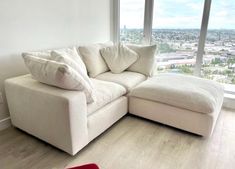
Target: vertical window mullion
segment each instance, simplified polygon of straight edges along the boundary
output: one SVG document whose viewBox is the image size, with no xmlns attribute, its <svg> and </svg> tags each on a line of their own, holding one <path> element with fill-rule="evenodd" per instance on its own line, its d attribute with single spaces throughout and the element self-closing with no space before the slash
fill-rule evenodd
<svg viewBox="0 0 235 169">
<path fill-rule="evenodd" d="M 111 28 L 113 32 L 112 33 L 112 37 L 113 35 L 112 39 L 114 43 L 119 43 L 120 39 L 120 0 L 112 0 L 111 3 L 113 4 L 111 4 L 113 8 L 110 10 L 114 9 L 113 10 L 113 12 L 111 11 L 112 14 L 111 19 L 112 17 L 113 22 L 112 20 L 113 23 L 112 24 L 113 27 Z"/>
<path fill-rule="evenodd" d="M 201 25 L 200 35 L 198 44 L 198 48 L 196 60 L 196 63 L 194 71 L 194 75 L 199 76 L 201 75 L 201 69 L 203 62 L 203 57 L 205 44 L 207 31 L 209 19 L 210 9 L 211 4 L 211 0 L 205 0 L 204 5 L 203 15 Z"/>
<path fill-rule="evenodd" d="M 153 14 L 154 4 L 154 0 L 145 0 L 145 7 L 144 20 L 144 24 L 143 39 L 143 43 L 146 44 L 150 44 L 151 42 L 152 30 Z"/>
</svg>

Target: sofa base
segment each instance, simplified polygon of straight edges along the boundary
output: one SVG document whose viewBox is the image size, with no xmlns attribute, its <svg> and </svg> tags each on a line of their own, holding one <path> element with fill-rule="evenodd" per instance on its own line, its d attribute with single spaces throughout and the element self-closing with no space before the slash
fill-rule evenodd
<svg viewBox="0 0 235 169">
<path fill-rule="evenodd" d="M 89 116 L 88 117 L 88 140 L 91 141 L 102 133 L 112 125 L 124 116 L 128 111 L 128 101 L 127 97 L 123 96 L 110 103 L 94 113 Z"/>
<path fill-rule="evenodd" d="M 103 132 L 128 112 L 128 99 L 124 96 L 118 98 L 109 103 L 90 115 L 87 115 L 87 105 L 84 93 L 80 91 L 72 91 L 60 89 L 58 88 L 40 83 L 35 80 L 29 75 L 26 75 L 6 80 L 5 84 L 6 92 L 11 119 L 13 125 L 18 128 L 50 144 L 72 155 L 74 155 L 88 144 L 92 140 Z"/>
<path fill-rule="evenodd" d="M 209 114 L 201 113 L 196 112 L 185 109 L 179 108 L 165 104 L 148 100 L 146 100 L 134 97 L 130 97 L 129 102 L 129 113 L 142 117 L 174 127 L 193 133 L 207 137 L 210 136 L 213 131 L 215 125 L 220 111 L 220 109 L 215 112 Z"/>
</svg>

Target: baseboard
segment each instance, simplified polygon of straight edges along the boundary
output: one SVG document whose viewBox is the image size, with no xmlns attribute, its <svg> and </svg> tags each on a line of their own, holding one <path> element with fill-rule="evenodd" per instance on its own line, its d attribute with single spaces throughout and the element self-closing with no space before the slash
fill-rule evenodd
<svg viewBox="0 0 235 169">
<path fill-rule="evenodd" d="M 5 129 L 11 126 L 11 122 L 10 117 L 7 117 L 7 118 L 0 120 L 0 131 Z"/>
</svg>

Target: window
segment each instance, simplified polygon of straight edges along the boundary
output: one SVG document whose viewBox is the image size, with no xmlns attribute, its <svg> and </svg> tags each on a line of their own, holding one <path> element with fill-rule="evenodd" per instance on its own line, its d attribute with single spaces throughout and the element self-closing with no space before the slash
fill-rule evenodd
<svg viewBox="0 0 235 169">
<path fill-rule="evenodd" d="M 203 65 L 201 71 L 202 77 L 218 81 L 224 83 L 235 84 L 235 22 L 234 18 L 235 14 L 235 5 L 234 0 L 212 0 L 211 6 L 209 22 L 208 26 L 206 42 L 204 50 L 205 52 L 203 58 Z"/>
<path fill-rule="evenodd" d="M 153 21 L 152 38 L 152 43 L 157 44 L 158 48 L 157 59 L 157 66 L 158 72 L 173 72 L 182 73 L 193 74 L 193 68 L 195 64 L 196 60 L 197 48 L 200 32 L 201 21 L 203 10 L 203 0 L 186 0 L 182 1 L 168 0 L 155 0 L 154 5 Z"/>
<path fill-rule="evenodd" d="M 120 41 L 126 43 L 126 42 L 139 44 L 143 42 L 143 32 L 150 38 L 152 44 L 157 44 L 158 48 L 156 55 L 157 65 L 157 72 L 172 72 L 192 74 L 201 75 L 202 77 L 218 81 L 224 83 L 235 84 L 235 22 L 234 18 L 235 12 L 235 4 L 233 0 L 164 0 L 120 0 Z M 154 2 L 154 8 L 150 8 L 149 2 Z M 153 13 L 153 19 L 149 18 Z M 198 45 L 200 40 L 200 45 Z"/>
<path fill-rule="evenodd" d="M 120 41 L 126 43 L 133 43 L 138 44 L 142 43 L 143 36 L 144 18 L 144 14 L 145 0 L 120 0 Z"/>
</svg>

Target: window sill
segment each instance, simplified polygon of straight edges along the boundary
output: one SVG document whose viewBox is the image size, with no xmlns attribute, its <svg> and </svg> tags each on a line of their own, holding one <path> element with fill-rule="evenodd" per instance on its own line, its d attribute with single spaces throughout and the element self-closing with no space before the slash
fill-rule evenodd
<svg viewBox="0 0 235 169">
<path fill-rule="evenodd" d="M 224 96 L 223 107 L 229 108 L 231 109 L 235 109 L 235 85 L 231 84 L 224 84 L 224 92 L 225 92 Z"/>
<path fill-rule="evenodd" d="M 234 84 L 224 84 L 224 92 L 225 92 L 225 94 L 230 94 L 230 95 L 234 95 L 234 97 L 235 97 L 235 85 Z M 235 99 L 235 98 L 234 98 Z"/>
<path fill-rule="evenodd" d="M 231 109 L 235 109 L 235 95 L 233 94 L 226 94 L 225 92 L 224 96 L 223 107 Z"/>
</svg>

